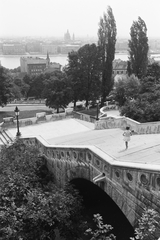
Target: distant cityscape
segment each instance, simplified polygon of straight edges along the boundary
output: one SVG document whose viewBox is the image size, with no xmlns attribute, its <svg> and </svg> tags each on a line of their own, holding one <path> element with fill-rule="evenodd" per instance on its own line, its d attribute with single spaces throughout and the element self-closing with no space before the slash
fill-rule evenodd
<svg viewBox="0 0 160 240">
<path fill-rule="evenodd" d="M 0 41 L 0 55 L 28 55 L 26 54 L 35 55 L 33 54 L 46 55 L 48 51 L 50 55 L 63 54 L 67 54 L 72 51 L 76 51 L 81 47 L 86 44 L 90 44 L 93 43 L 97 44 L 97 38 L 88 38 L 90 37 L 82 38 L 76 38 L 75 34 L 70 34 L 69 30 L 67 30 L 63 37 L 58 39 L 58 38 L 49 37 L 45 38 L 40 37 L 38 38 L 31 37 L 15 38 L 1 38 Z M 116 44 L 116 52 L 125 52 L 126 54 L 128 47 L 128 39 L 124 38 L 118 38 Z M 160 39 L 149 39 L 150 54 L 151 53 L 160 53 Z"/>
</svg>

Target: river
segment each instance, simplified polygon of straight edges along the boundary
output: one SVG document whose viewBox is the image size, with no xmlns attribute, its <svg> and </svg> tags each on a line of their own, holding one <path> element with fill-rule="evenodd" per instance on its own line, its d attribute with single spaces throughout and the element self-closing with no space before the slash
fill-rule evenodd
<svg viewBox="0 0 160 240">
<path fill-rule="evenodd" d="M 22 56 L 16 55 L 1 55 L 0 58 L 0 62 L 2 66 L 9 69 L 13 69 L 19 67 L 20 65 L 20 57 Z M 65 66 L 67 64 L 68 60 L 68 55 L 50 55 L 50 58 L 51 62 L 55 62 L 59 63 L 63 66 Z M 128 55 L 125 53 L 116 53 L 115 55 L 115 59 L 120 59 L 126 61 L 128 60 Z M 156 61 L 160 61 L 160 54 L 153 54 L 155 55 L 151 55 L 151 57 L 154 57 Z M 37 57 L 46 58 L 46 55 L 23 55 L 26 56 L 30 56 Z"/>
</svg>

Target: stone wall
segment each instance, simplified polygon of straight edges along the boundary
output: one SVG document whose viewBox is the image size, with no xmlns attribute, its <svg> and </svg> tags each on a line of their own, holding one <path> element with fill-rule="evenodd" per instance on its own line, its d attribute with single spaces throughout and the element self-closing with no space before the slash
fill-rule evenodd
<svg viewBox="0 0 160 240">
<path fill-rule="evenodd" d="M 73 117 L 84 121 L 95 123 L 96 119 L 96 117 L 92 116 L 82 113 L 73 111 Z"/>
<path fill-rule="evenodd" d="M 113 200 L 119 207 L 131 224 L 135 226 L 145 207 L 149 208 L 153 208 L 160 213 L 160 166 L 156 166 L 115 161 L 109 156 L 100 150 L 93 146 L 67 146 L 69 147 L 49 145 L 40 137 L 36 138 L 26 138 L 24 139 L 26 143 L 36 145 L 46 159 L 48 168 L 53 172 L 58 186 L 64 186 L 65 183 L 70 181 L 75 178 L 84 178 L 96 184 L 104 190 Z M 104 180 L 98 181 L 94 179 L 101 174 Z"/>
<path fill-rule="evenodd" d="M 130 129 L 135 131 L 135 133 L 140 134 L 155 134 L 160 133 L 160 122 L 154 122 L 140 123 L 129 118 L 125 117 L 105 117 L 104 119 L 100 119 L 100 120 L 95 122 L 95 129 L 97 130 L 104 129 L 108 129 L 119 128 L 124 129 L 127 127 L 125 126 L 130 126 Z"/>
<path fill-rule="evenodd" d="M 43 122 L 55 121 L 64 119 L 70 117 L 68 118 L 72 117 L 72 112 L 68 111 L 61 113 L 54 113 L 50 115 L 46 115 L 46 113 L 45 112 L 37 113 L 35 117 L 24 119 L 19 119 L 19 127 L 23 127 L 31 125 L 36 124 Z M 3 120 L 2 127 L 5 128 L 15 128 L 17 125 L 17 121 L 12 117 L 10 118 L 4 118 Z"/>
</svg>

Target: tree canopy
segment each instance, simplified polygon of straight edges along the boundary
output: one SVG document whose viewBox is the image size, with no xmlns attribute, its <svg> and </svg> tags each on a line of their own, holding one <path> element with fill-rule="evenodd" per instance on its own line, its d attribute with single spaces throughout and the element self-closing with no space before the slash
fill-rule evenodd
<svg viewBox="0 0 160 240">
<path fill-rule="evenodd" d="M 145 208 L 140 219 L 138 221 L 138 225 L 135 229 L 135 237 L 129 239 L 134 240 L 139 239 L 143 240 L 158 239 L 159 239 L 159 231 L 157 231 L 158 225 L 159 227 L 160 218 L 158 212 L 157 212 L 153 209 L 148 208 L 150 209 Z"/>
<path fill-rule="evenodd" d="M 156 79 L 153 77 L 149 76 L 141 79 L 139 89 L 137 96 L 134 100 L 135 101 L 131 101 L 128 99 L 125 103 L 120 109 L 121 115 L 124 115 L 140 122 L 144 122 L 159 121 L 160 119 L 160 84 L 156 84 Z"/>
<path fill-rule="evenodd" d="M 65 73 L 60 71 L 55 71 L 57 72 L 53 72 L 50 76 L 49 74 L 49 79 L 44 80 L 44 84 L 43 97 L 46 98 L 46 106 L 50 106 L 48 107 L 53 108 L 57 109 L 57 113 L 59 112 L 59 108 L 62 107 L 66 107 L 71 101 L 71 88 L 69 82 L 66 77 Z"/>
<path fill-rule="evenodd" d="M 63 189 L 59 189 L 53 184 L 54 177 L 48 170 L 45 163 L 45 159 L 39 155 L 39 151 L 36 147 L 27 145 L 21 140 L 19 140 L 10 146 L 4 147 L 0 154 L 0 239 L 4 240 L 11 239 L 37 240 L 41 239 L 44 240 L 55 239 L 55 230 L 58 229 L 61 236 L 64 236 L 68 239 L 77 239 L 84 231 L 82 227 L 83 225 L 81 219 L 81 199 L 77 192 L 69 187 Z"/>
<path fill-rule="evenodd" d="M 154 83 L 160 83 L 160 66 L 158 62 L 153 62 L 153 63 L 148 65 L 147 69 L 146 76 L 150 76 L 155 78 L 156 82 Z"/>
<path fill-rule="evenodd" d="M 115 82 L 114 86 L 114 90 L 112 92 L 114 100 L 117 102 L 120 107 L 124 105 L 125 104 L 127 100 L 133 100 L 137 99 L 139 92 L 140 86 L 140 82 L 138 78 L 133 75 L 129 76 L 123 76 L 116 82 Z"/>
<path fill-rule="evenodd" d="M 86 106 L 88 106 L 88 104 L 89 100 L 93 100 L 93 101 L 99 98 L 100 92 L 100 84 L 101 86 L 100 77 L 100 61 L 98 49 L 96 45 L 94 44 L 88 45 L 90 44 L 86 44 L 78 50 L 79 61 L 81 72 L 82 95 L 82 97 L 85 101 L 86 99 Z"/>
<path fill-rule="evenodd" d="M 133 23 L 131 27 L 130 32 L 131 39 L 130 39 L 128 44 L 129 50 L 129 59 L 128 72 L 134 74 L 139 78 L 141 79 L 142 76 L 145 76 L 147 70 L 148 60 L 148 49 L 149 51 L 147 32 L 147 28 L 145 22 L 139 17 L 138 16 L 138 21 L 133 21 Z"/>
<path fill-rule="evenodd" d="M 68 53 L 68 63 L 64 70 L 67 76 L 70 83 L 70 84 L 72 91 L 72 99 L 74 103 L 74 107 L 76 107 L 76 103 L 77 101 L 82 99 L 81 92 L 82 85 L 81 82 L 81 70 L 79 64 L 78 51 L 72 51 Z"/>
<path fill-rule="evenodd" d="M 112 63 L 114 59 L 115 53 L 116 36 L 117 32 L 115 19 L 113 14 L 112 9 L 109 5 L 106 13 L 104 13 L 103 18 L 101 16 L 100 20 L 98 32 L 98 42 L 99 50 L 101 61 L 101 79 L 102 83 L 101 87 L 101 91 L 102 99 L 101 97 L 102 105 L 106 101 L 106 97 L 109 93 L 111 90 L 113 85 L 112 70 Z"/>
<path fill-rule="evenodd" d="M 7 104 L 7 103 L 10 99 L 12 95 L 11 92 L 12 84 L 12 80 L 11 78 L 5 69 L 6 68 L 0 67 L 0 106 L 3 106 Z"/>
<path fill-rule="evenodd" d="M 87 107 L 90 100 L 94 101 L 97 98 L 99 98 L 100 92 L 100 84 L 101 86 L 100 77 L 100 65 L 99 52 L 97 46 L 94 44 L 87 44 L 82 47 L 76 52 L 70 52 L 68 56 L 69 62 L 66 68 L 65 67 L 65 71 L 70 81 L 71 86 L 72 90 L 73 101 L 75 102 L 78 100 L 84 100 L 86 101 L 86 105 Z"/>
</svg>

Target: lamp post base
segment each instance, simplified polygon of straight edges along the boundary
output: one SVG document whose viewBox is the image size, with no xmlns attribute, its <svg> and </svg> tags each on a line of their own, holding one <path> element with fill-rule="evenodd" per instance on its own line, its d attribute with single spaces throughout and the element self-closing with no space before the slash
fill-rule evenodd
<svg viewBox="0 0 160 240">
<path fill-rule="evenodd" d="M 21 133 L 19 132 L 17 132 L 16 137 L 20 137 L 21 135 Z"/>
</svg>

